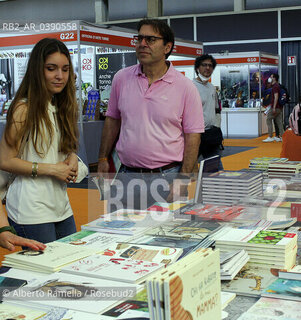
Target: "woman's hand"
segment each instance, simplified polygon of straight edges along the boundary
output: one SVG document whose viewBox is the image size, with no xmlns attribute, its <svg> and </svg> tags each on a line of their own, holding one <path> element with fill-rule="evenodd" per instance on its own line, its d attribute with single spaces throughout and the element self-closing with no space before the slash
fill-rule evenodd
<svg viewBox="0 0 301 320">
<path fill-rule="evenodd" d="M 70 165 L 65 162 L 59 162 L 55 164 L 54 176 L 60 180 L 65 182 L 68 183 L 75 180 L 73 179 L 76 179 L 77 175 L 77 171 L 73 169 L 71 165 Z"/>
<path fill-rule="evenodd" d="M 71 166 L 72 170 L 76 171 L 75 172 L 74 179 L 73 177 L 73 181 L 75 184 L 78 174 L 78 158 L 76 154 L 75 153 L 71 153 L 65 160 L 64 162 L 70 166 Z"/>
<path fill-rule="evenodd" d="M 7 249 L 11 251 L 15 251 L 15 246 L 23 246 L 28 247 L 33 250 L 44 250 L 46 247 L 46 245 L 37 241 L 21 237 L 14 234 L 9 231 L 5 231 L 5 232 L 0 233 L 0 246 Z"/>
</svg>

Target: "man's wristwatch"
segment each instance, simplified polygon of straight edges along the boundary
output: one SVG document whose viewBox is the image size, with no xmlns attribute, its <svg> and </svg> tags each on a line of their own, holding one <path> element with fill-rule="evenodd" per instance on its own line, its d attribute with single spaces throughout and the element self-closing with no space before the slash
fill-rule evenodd
<svg viewBox="0 0 301 320">
<path fill-rule="evenodd" d="M 15 229 L 13 228 L 15 227 L 9 226 L 5 226 L 0 228 L 0 233 L 7 231 L 8 231 L 16 235 L 17 235 L 17 233 Z"/>
</svg>

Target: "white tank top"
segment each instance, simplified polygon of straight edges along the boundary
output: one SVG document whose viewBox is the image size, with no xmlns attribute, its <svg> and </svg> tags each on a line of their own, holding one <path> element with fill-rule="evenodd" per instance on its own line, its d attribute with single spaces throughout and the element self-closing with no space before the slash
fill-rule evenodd
<svg viewBox="0 0 301 320">
<path fill-rule="evenodd" d="M 6 201 L 6 207 L 9 218 L 19 224 L 36 224 L 54 222 L 59 222 L 69 217 L 73 214 L 67 194 L 67 184 L 51 176 L 39 176 L 35 177 L 18 175 L 9 188 Z M 66 155 L 58 151 L 59 149 L 60 133 L 55 119 L 56 107 L 49 103 L 48 108 L 49 118 L 53 126 L 54 133 L 52 142 L 47 153 L 42 157 L 36 152 L 32 143 L 31 136 L 25 145 L 22 159 L 32 162 L 45 163 L 49 163 L 53 164 L 65 160 Z"/>
</svg>

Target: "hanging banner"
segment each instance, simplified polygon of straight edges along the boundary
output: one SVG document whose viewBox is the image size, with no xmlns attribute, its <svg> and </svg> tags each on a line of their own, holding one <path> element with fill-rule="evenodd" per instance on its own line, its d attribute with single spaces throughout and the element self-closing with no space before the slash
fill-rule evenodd
<svg viewBox="0 0 301 320">
<path fill-rule="evenodd" d="M 96 54 L 96 87 L 100 90 L 101 94 L 101 100 L 108 100 L 110 95 L 112 81 L 114 76 L 119 70 L 137 63 L 136 52 L 124 52 L 120 53 L 112 53 Z"/>
<path fill-rule="evenodd" d="M 15 69 L 14 76 L 14 92 L 16 93 L 20 85 L 25 74 L 28 60 L 28 58 L 22 57 L 20 58 L 15 58 L 14 61 L 14 71 Z"/>
</svg>

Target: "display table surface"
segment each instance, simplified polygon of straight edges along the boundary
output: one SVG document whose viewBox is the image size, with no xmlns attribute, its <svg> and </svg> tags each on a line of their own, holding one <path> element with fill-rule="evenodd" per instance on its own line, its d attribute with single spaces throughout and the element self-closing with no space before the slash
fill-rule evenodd
<svg viewBox="0 0 301 320">
<path fill-rule="evenodd" d="M 254 137 L 258 137 L 263 134 L 267 133 L 266 116 L 264 115 L 263 111 L 258 108 L 223 108 L 221 115 L 221 128 L 225 139 L 233 137 L 235 138 Z"/>
<path fill-rule="evenodd" d="M 241 314 L 247 311 L 259 298 L 255 297 L 236 296 L 234 300 L 230 302 L 224 310 L 228 313 L 228 316 L 222 320 L 235 320 L 239 318 Z M 43 273 L 28 271 L 19 269 L 3 267 L 0 267 L 0 272 L 1 276 L 22 279 L 28 281 L 34 278 L 38 278 L 46 275 Z M 88 278 L 91 279 L 93 278 Z"/>
</svg>

